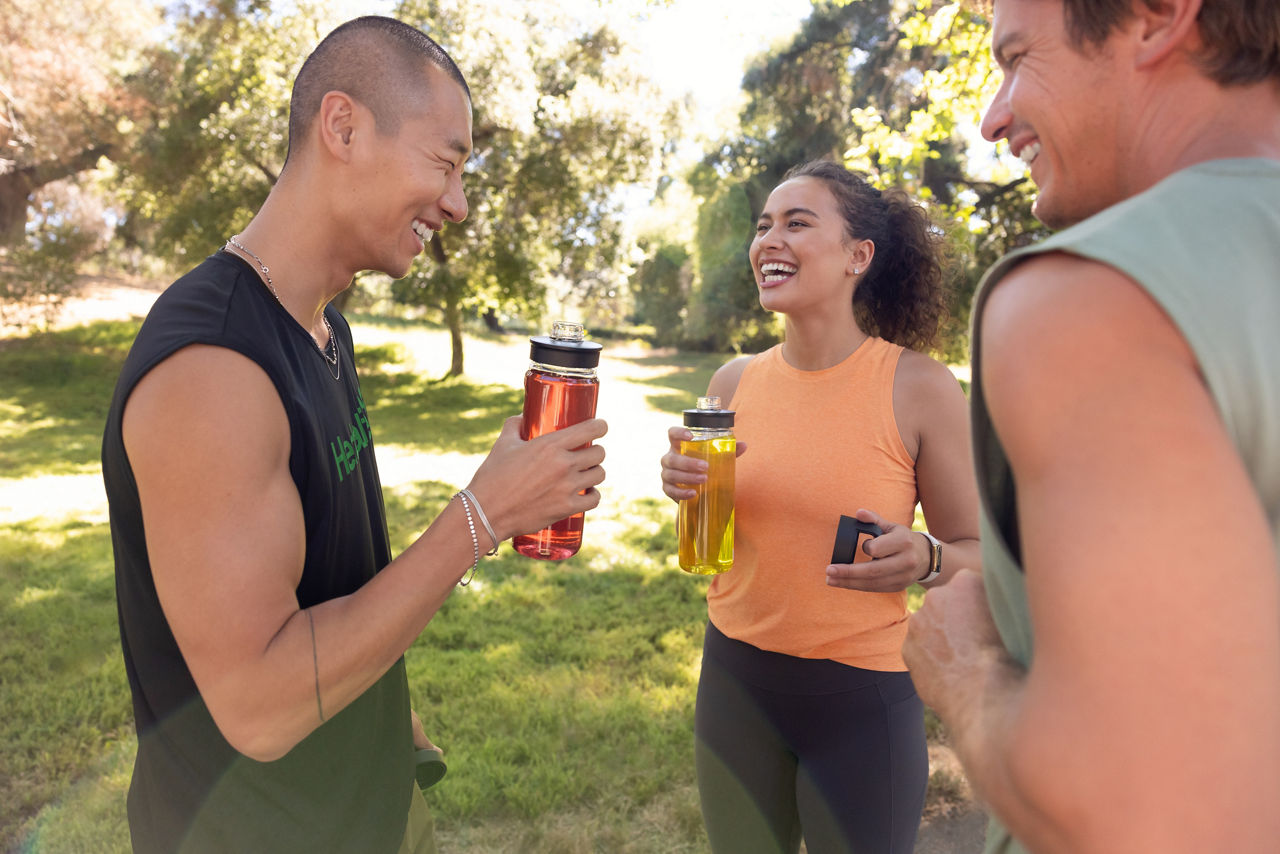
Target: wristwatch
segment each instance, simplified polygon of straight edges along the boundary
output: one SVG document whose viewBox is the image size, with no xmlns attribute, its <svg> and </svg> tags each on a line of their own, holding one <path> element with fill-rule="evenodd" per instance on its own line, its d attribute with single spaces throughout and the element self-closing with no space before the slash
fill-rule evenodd
<svg viewBox="0 0 1280 854">
<path fill-rule="evenodd" d="M 929 533 L 924 531 L 919 531 L 915 532 L 921 534 L 928 539 L 931 545 L 931 553 L 929 569 L 926 575 L 916 581 L 919 584 L 925 584 L 931 582 L 940 575 L 942 567 L 942 543 Z"/>
</svg>

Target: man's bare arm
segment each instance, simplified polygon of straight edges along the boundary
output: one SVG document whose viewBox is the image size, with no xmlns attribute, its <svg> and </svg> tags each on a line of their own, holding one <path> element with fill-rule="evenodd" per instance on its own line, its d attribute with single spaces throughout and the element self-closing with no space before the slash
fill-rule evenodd
<svg viewBox="0 0 1280 854">
<path fill-rule="evenodd" d="M 1027 590 L 1035 633 L 1035 658 L 1025 675 L 994 645 L 991 621 L 970 596 L 977 579 L 929 595 L 910 639 L 907 655 L 923 697 L 946 719 L 975 788 L 1019 839 L 1036 851 L 1272 852 L 1280 831 L 1280 647 L 1280 594 L 1272 540 L 1263 512 L 1184 341 L 1161 310 L 1130 280 L 1103 265 L 1065 256 L 1046 256 L 1021 265 L 992 293 L 983 322 L 983 383 L 991 415 L 1014 470 Z M 949 652 L 963 650 L 947 667 L 934 664 Z"/>
<path fill-rule="evenodd" d="M 262 370 L 241 355 L 222 348 L 195 346 L 180 351 L 147 374 L 131 395 L 124 416 L 124 438 L 140 493 L 153 574 L 161 604 L 193 677 L 221 732 L 236 749 L 260 761 L 279 757 L 319 725 L 320 706 L 329 718 L 373 684 L 414 640 L 474 559 L 471 535 L 458 502 L 451 502 L 418 541 L 357 592 L 301 611 L 295 595 L 304 559 L 304 525 L 299 497 L 289 472 L 289 426 L 276 390 Z M 524 444 L 510 422 L 471 485 L 502 539 L 560 517 L 545 514 L 591 507 L 598 501 L 602 449 L 571 450 L 603 434 L 603 423 L 596 421 Z M 485 532 L 478 530 L 482 552 L 491 545 Z"/>
</svg>

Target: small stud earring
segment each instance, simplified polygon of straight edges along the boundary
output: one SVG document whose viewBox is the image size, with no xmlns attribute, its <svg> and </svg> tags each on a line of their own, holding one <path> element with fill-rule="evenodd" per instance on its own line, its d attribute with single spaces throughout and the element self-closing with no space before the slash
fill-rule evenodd
<svg viewBox="0 0 1280 854">
<path fill-rule="evenodd" d="M 853 268 L 853 275 L 858 275 L 861 273 L 861 269 L 857 267 Z"/>
</svg>

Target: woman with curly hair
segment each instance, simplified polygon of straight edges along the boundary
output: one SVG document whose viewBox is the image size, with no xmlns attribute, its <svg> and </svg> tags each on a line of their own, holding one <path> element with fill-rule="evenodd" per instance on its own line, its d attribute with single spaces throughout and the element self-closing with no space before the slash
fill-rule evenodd
<svg viewBox="0 0 1280 854">
<path fill-rule="evenodd" d="M 910 854 L 924 803 L 928 769 L 922 707 L 899 653 L 907 625 L 907 588 L 915 583 L 942 584 L 961 567 L 979 567 L 977 503 L 965 395 L 948 368 L 919 351 L 933 342 L 945 302 L 941 235 L 922 208 L 899 191 L 880 191 L 838 164 L 817 160 L 790 170 L 763 206 L 749 254 L 762 306 L 785 316 L 785 341 L 761 354 L 734 359 L 716 371 L 707 389 L 735 411 L 740 453 L 736 473 L 735 566 L 712 581 L 696 712 L 696 763 L 703 816 L 714 852 L 797 852 L 802 835 L 810 853 Z M 687 428 L 669 430 L 670 450 L 661 460 L 664 492 L 675 501 L 694 497 L 692 486 L 705 481 L 705 463 L 679 453 Z M 878 525 L 884 534 L 865 540 L 853 564 L 832 564 L 833 542 L 842 514 Z M 910 530 L 919 501 L 931 533 Z"/>
</svg>

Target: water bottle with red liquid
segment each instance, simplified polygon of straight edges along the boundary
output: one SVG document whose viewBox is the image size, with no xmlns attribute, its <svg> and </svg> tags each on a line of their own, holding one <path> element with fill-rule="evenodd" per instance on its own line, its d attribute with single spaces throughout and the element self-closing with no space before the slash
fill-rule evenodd
<svg viewBox="0 0 1280 854">
<path fill-rule="evenodd" d="M 584 327 L 577 322 L 555 321 L 550 336 L 531 336 L 530 366 L 525 375 L 525 398 L 520 436 L 527 440 L 595 417 L 598 386 L 596 370 L 600 358 L 601 344 L 584 340 Z M 575 554 L 581 547 L 584 513 L 577 513 L 538 532 L 515 537 L 512 542 L 516 551 L 528 557 L 547 560 L 563 560 Z"/>
</svg>

